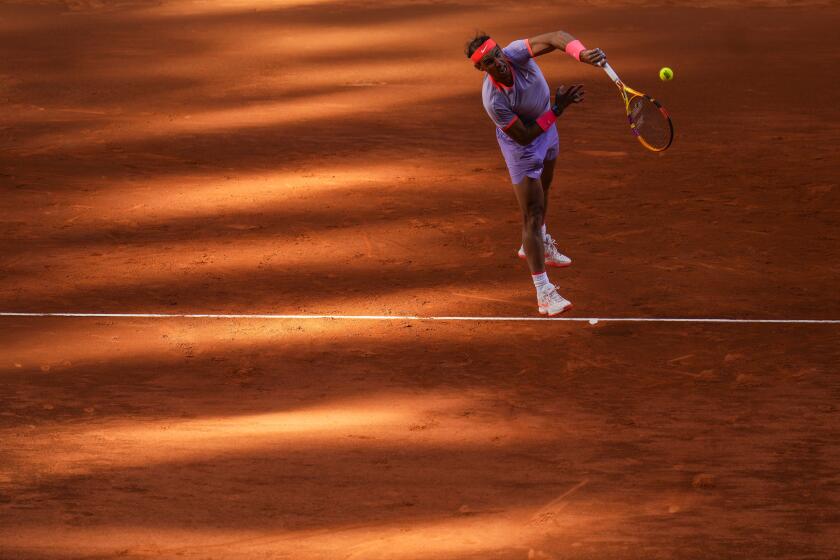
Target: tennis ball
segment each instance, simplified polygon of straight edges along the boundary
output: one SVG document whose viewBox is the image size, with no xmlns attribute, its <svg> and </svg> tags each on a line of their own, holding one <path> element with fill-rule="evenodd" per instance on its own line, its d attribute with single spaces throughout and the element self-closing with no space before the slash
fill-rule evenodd
<svg viewBox="0 0 840 560">
<path fill-rule="evenodd" d="M 659 72 L 659 76 L 662 81 L 669 81 L 673 79 L 674 75 L 673 70 L 668 67 L 662 67 Z"/>
</svg>

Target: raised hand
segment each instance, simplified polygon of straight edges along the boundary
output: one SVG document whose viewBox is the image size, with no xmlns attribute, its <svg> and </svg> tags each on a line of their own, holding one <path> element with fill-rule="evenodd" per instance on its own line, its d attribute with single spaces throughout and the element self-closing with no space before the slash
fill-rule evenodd
<svg viewBox="0 0 840 560">
<path fill-rule="evenodd" d="M 580 52 L 580 61 L 600 67 L 604 66 L 606 62 L 606 54 L 599 48 L 585 50 Z"/>
<path fill-rule="evenodd" d="M 583 101 L 585 92 L 582 84 L 575 84 L 568 87 L 562 86 L 558 87 L 555 94 L 555 99 L 552 111 L 558 116 L 562 113 L 565 108 L 574 103 L 579 103 Z"/>
</svg>

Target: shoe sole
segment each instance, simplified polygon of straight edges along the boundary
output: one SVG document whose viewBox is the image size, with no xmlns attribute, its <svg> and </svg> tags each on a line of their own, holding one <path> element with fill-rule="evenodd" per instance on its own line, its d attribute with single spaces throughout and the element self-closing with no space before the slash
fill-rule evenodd
<svg viewBox="0 0 840 560">
<path fill-rule="evenodd" d="M 570 303 L 570 304 L 565 307 L 559 311 L 555 313 L 549 315 L 547 310 L 540 309 L 538 308 L 539 313 L 545 315 L 549 317 L 554 317 L 572 309 L 574 305 Z"/>
<path fill-rule="evenodd" d="M 559 264 L 551 262 L 546 260 L 545 263 L 548 267 L 549 266 L 556 268 L 564 268 L 570 266 L 571 266 L 572 262 Z M 521 256 L 517 254 L 518 258 L 522 260 L 526 260 L 526 256 Z"/>
</svg>

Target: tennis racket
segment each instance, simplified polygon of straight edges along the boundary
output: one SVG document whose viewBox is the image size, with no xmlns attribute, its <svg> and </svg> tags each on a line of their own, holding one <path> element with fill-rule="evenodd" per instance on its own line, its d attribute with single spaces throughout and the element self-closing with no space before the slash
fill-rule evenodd
<svg viewBox="0 0 840 560">
<path fill-rule="evenodd" d="M 624 102 L 629 124 L 632 132 L 644 147 L 654 152 L 661 152 L 667 149 L 672 143 L 674 134 L 674 128 L 669 114 L 659 102 L 647 95 L 626 86 L 621 80 L 609 64 L 605 63 L 603 69 L 618 88 Z"/>
</svg>

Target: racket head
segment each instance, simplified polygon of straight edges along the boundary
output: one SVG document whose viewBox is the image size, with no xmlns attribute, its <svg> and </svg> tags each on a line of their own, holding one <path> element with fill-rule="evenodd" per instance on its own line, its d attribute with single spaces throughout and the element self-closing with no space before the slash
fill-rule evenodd
<svg viewBox="0 0 840 560">
<path fill-rule="evenodd" d="M 655 152 L 660 152 L 665 150 L 672 144 L 674 135 L 674 127 L 668 112 L 658 101 L 647 95 L 625 87 L 626 108 L 629 124 L 632 132 L 644 147 Z"/>
</svg>

